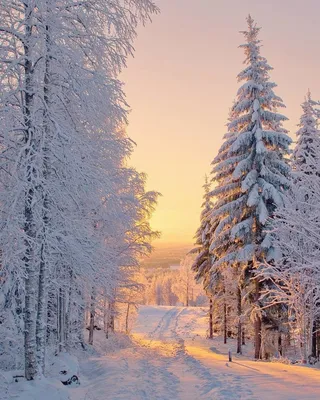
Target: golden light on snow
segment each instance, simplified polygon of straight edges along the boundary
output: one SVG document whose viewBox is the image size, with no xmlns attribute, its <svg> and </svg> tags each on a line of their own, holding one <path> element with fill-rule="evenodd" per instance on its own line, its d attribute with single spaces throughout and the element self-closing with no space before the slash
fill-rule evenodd
<svg viewBox="0 0 320 400">
<path fill-rule="evenodd" d="M 165 364 L 167 371 L 178 378 L 181 392 L 180 396 L 184 399 L 190 399 L 199 398 L 195 392 L 201 393 L 204 398 L 234 398 L 235 394 L 242 398 L 258 398 L 262 400 L 295 398 L 314 399 L 319 390 L 319 381 L 320 373 L 317 368 L 309 368 L 277 362 L 256 362 L 251 358 L 252 346 L 249 342 L 245 349 L 246 355 L 238 357 L 235 353 L 236 340 L 228 339 L 228 344 L 223 344 L 222 338 L 218 336 L 211 341 L 206 340 L 207 324 L 207 310 L 200 307 L 176 307 L 140 306 L 139 316 L 132 334 L 133 341 L 138 344 L 144 357 L 151 356 L 154 363 L 161 366 L 161 359 Z M 233 351 L 233 362 L 228 361 L 228 349 Z M 135 351 L 134 356 L 139 358 L 139 352 Z"/>
</svg>

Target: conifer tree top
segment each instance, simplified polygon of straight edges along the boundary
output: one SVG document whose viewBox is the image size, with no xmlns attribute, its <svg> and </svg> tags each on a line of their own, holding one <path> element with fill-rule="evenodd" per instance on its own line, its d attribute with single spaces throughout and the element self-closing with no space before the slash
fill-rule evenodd
<svg viewBox="0 0 320 400">
<path fill-rule="evenodd" d="M 260 29 L 249 14 L 247 21 L 248 27 L 246 31 L 241 32 L 245 38 L 245 43 L 239 46 L 245 51 L 245 68 L 238 74 L 238 80 L 241 84 L 234 103 L 231 109 L 228 127 L 228 133 L 224 136 L 225 141 L 220 149 L 218 156 L 213 160 L 213 179 L 216 183 L 216 188 L 211 192 L 215 199 L 215 203 L 211 212 L 213 235 L 210 248 L 216 259 L 214 267 L 224 264 L 245 263 L 252 261 L 253 257 L 262 258 L 266 255 L 269 245 L 265 238 L 265 226 L 277 207 L 283 205 L 283 194 L 290 186 L 289 178 L 290 170 L 286 157 L 289 153 L 289 147 L 291 140 L 282 124 L 287 118 L 277 111 L 285 107 L 281 98 L 274 93 L 274 89 L 277 85 L 270 80 L 269 72 L 273 69 L 260 53 L 261 45 L 259 38 Z"/>
<path fill-rule="evenodd" d="M 247 44 L 243 44 L 238 47 L 243 48 L 245 48 L 245 55 L 248 57 L 252 57 L 253 51 L 251 50 L 256 49 L 258 53 L 259 52 L 260 46 L 261 41 L 258 38 L 259 33 L 261 29 L 260 27 L 257 27 L 257 25 L 251 16 L 250 14 L 247 18 L 248 30 L 246 31 L 240 31 L 240 33 L 242 33 L 246 39 Z M 251 62 L 255 60 L 250 59 Z"/>
<path fill-rule="evenodd" d="M 303 112 L 300 118 L 299 128 L 296 134 L 298 139 L 293 155 L 293 167 L 296 172 L 301 171 L 301 172 L 310 173 L 318 168 L 320 149 L 320 132 L 318 129 L 318 124 L 317 111 L 314 107 L 318 104 L 312 100 L 310 89 L 308 91 L 304 101 L 301 105 Z"/>
</svg>

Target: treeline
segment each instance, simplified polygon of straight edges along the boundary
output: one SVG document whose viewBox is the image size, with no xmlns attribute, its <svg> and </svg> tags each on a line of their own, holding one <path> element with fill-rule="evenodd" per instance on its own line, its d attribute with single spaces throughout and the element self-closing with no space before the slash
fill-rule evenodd
<svg viewBox="0 0 320 400">
<path fill-rule="evenodd" d="M 143 289 L 142 296 L 139 300 L 140 304 L 150 305 L 179 306 L 199 306 L 206 305 L 207 301 L 207 298 L 201 285 L 197 284 L 194 279 L 194 273 L 191 268 L 195 257 L 188 255 L 181 260 L 180 265 L 173 269 L 168 269 L 160 268 L 151 270 L 146 268 L 142 269 L 141 272 L 139 281 L 143 284 Z"/>
<path fill-rule="evenodd" d="M 218 325 L 212 328 L 224 333 L 226 342 L 228 332 L 237 336 L 237 352 L 241 353 L 245 336 L 253 337 L 255 348 L 255 359 L 266 358 L 275 355 L 282 355 L 293 340 L 298 344 L 303 362 L 315 361 L 320 355 L 320 286 L 319 237 L 320 219 L 319 196 L 320 158 L 319 103 L 312 100 L 309 91 L 302 105 L 303 113 L 300 119 L 297 141 L 291 152 L 291 140 L 282 124 L 288 119 L 278 111 L 285 107 L 283 101 L 274 91 L 276 84 L 269 80 L 272 68 L 261 54 L 260 30 L 250 16 L 247 20 L 248 29 L 243 32 L 245 43 L 240 46 L 245 52 L 245 68 L 237 77 L 241 85 L 231 109 L 224 141 L 212 164 L 211 178 L 206 178 L 204 201 L 201 216 L 201 225 L 197 231 L 195 252 L 197 256 L 193 266 L 197 280 L 202 282 L 212 304 L 213 319 Z"/>
<path fill-rule="evenodd" d="M 90 339 L 92 343 L 95 311 L 102 304 L 111 312 L 115 299 L 125 288 L 134 286 L 133 276 L 140 257 L 150 251 L 150 241 L 158 235 L 150 227 L 148 220 L 156 204 L 158 193 L 145 191 L 145 175 L 128 166 L 128 160 L 133 150 L 133 142 L 125 134 L 128 108 L 119 74 L 133 50 L 132 46 L 138 24 L 145 24 L 158 10 L 151 0 L 82 1 L 66 0 L 3 0 L 0 5 L 0 242 L 1 255 L 0 276 L 0 366 L 5 369 L 24 369 L 26 379 L 31 380 L 45 372 L 45 357 L 76 346 L 84 346 L 85 314 L 89 315 Z"/>
</svg>

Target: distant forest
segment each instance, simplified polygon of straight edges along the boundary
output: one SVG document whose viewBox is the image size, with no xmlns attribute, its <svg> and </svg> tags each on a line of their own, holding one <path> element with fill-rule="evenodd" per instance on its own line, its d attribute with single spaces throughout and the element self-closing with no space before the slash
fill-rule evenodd
<svg viewBox="0 0 320 400">
<path fill-rule="evenodd" d="M 181 261 L 185 256 L 192 248 L 192 244 L 159 244 L 155 249 L 151 255 L 144 258 L 141 264 L 142 268 L 164 268 L 166 269 L 173 265 L 179 265 Z"/>
</svg>

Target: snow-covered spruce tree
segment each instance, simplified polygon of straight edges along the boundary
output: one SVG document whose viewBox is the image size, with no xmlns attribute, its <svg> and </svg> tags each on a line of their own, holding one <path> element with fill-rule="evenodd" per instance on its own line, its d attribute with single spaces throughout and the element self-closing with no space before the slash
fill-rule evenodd
<svg viewBox="0 0 320 400">
<path fill-rule="evenodd" d="M 210 253 L 211 229 L 211 223 L 210 214 L 213 205 L 210 193 L 210 184 L 207 174 L 205 177 L 205 184 L 203 185 L 204 191 L 202 210 L 200 217 L 200 226 L 197 231 L 195 237 L 195 243 L 196 247 L 189 253 L 197 254 L 191 269 L 196 273 L 195 278 L 197 282 L 202 282 L 205 289 L 208 290 L 208 278 L 212 263 L 212 257 Z M 213 295 L 215 294 L 208 291 L 207 293 L 209 297 L 210 306 L 209 313 L 209 338 L 213 338 Z"/>
<path fill-rule="evenodd" d="M 313 177 L 314 175 L 319 176 L 319 162 L 320 156 L 319 152 L 320 144 L 320 135 L 318 127 L 317 111 L 315 107 L 317 103 L 312 100 L 310 89 L 306 96 L 305 100 L 302 104 L 303 113 L 300 119 L 299 128 L 296 134 L 297 136 L 297 141 L 292 158 L 293 180 L 296 182 L 301 182 L 309 176 Z"/>
<path fill-rule="evenodd" d="M 212 200 L 210 194 L 210 184 L 207 176 L 205 176 L 205 184 L 203 185 L 204 191 L 202 209 L 200 217 L 200 226 L 197 231 L 195 237 L 195 248 L 189 253 L 194 254 L 198 254 L 192 266 L 192 270 L 196 273 L 195 278 L 198 281 L 206 280 L 208 277 L 208 273 L 211 267 L 211 256 L 209 251 L 210 245 L 210 238 L 211 226 L 210 213 L 212 209 Z M 206 289 L 206 284 L 204 281 L 204 286 Z"/>
<path fill-rule="evenodd" d="M 285 116 L 277 113 L 277 109 L 284 107 L 282 100 L 272 91 L 277 85 L 269 80 L 269 73 L 272 69 L 265 58 L 260 55 L 261 45 L 258 36 L 260 30 L 249 15 L 247 19 L 248 30 L 243 33 L 247 43 L 240 46 L 245 52 L 245 60 L 246 68 L 238 75 L 238 79 L 242 84 L 238 91 L 236 100 L 232 108 L 225 141 L 213 163 L 213 179 L 217 186 L 212 193 L 216 200 L 211 216 L 214 230 L 210 249 L 215 257 L 211 272 L 215 274 L 217 270 L 226 271 L 231 269 L 238 278 L 238 285 L 245 285 L 247 291 L 254 282 L 252 299 L 255 334 L 255 357 L 260 359 L 261 337 L 261 322 L 260 301 L 261 283 L 259 279 L 249 280 L 255 276 L 257 263 L 267 257 L 272 258 L 268 237 L 265 232 L 267 222 L 277 208 L 283 204 L 283 192 L 289 188 L 288 174 L 290 170 L 285 157 L 289 152 L 290 139 L 280 123 L 286 120 Z"/>
<path fill-rule="evenodd" d="M 48 281 L 57 283 L 59 309 L 66 310 L 65 279 L 72 279 L 79 283 L 85 279 L 93 284 L 99 271 L 109 271 L 103 275 L 105 280 L 113 276 L 104 262 L 112 250 L 106 248 L 103 236 L 95 228 L 95 220 L 108 220 L 114 213 L 104 206 L 104 200 L 115 195 L 116 189 L 112 173 L 110 153 L 114 153 L 120 144 L 118 139 L 110 141 L 110 134 L 126 119 L 126 106 L 120 83 L 115 76 L 125 64 L 127 56 L 132 53 L 132 43 L 139 21 L 145 22 L 156 9 L 152 2 L 147 0 L 76 3 L 70 0 L 62 3 L 54 0 L 4 0 L 0 6 L 1 31 L 0 48 L 0 78 L 1 96 L 0 100 L 1 144 L 1 224 L 0 245 L 2 252 L 2 274 L 1 285 L 6 297 L 18 292 L 24 312 L 25 350 L 25 370 L 27 379 L 32 379 L 43 367 L 44 360 Z M 17 291 L 6 291 L 19 284 Z M 127 154 L 124 146 L 120 148 L 123 155 Z M 14 304 L 9 300 L 1 304 Z"/>
<path fill-rule="evenodd" d="M 320 177 L 320 135 L 318 118 L 319 114 L 319 110 L 315 107 L 320 104 L 312 100 L 310 89 L 302 106 L 303 112 L 300 121 L 300 128 L 297 133 L 298 140 L 293 155 L 293 160 L 292 164 L 294 173 L 293 177 L 294 181 L 294 187 L 299 186 L 299 191 L 296 192 L 296 195 L 304 196 L 304 204 L 302 198 L 299 198 L 300 203 L 298 209 L 305 214 L 314 213 L 314 206 L 318 203 L 314 195 L 314 181 L 318 181 Z M 320 327 L 320 305 L 319 298 L 320 294 L 318 289 L 320 281 L 317 277 L 319 276 L 319 270 L 312 268 L 312 270 L 307 271 L 307 275 L 312 277 L 313 285 L 313 289 L 310 295 L 310 320 L 309 324 L 310 328 L 311 342 L 309 352 L 315 359 L 320 353 L 319 343 L 317 343 L 318 330 Z M 320 224 L 320 215 L 317 219 Z"/>
<path fill-rule="evenodd" d="M 297 140 L 292 159 L 292 190 L 287 192 L 285 206 L 278 209 L 273 224 L 273 242 L 278 254 L 277 261 L 263 268 L 263 273 L 266 278 L 274 280 L 275 284 L 266 291 L 270 303 L 281 303 L 288 308 L 289 313 L 292 317 L 292 332 L 298 335 L 302 359 L 306 362 L 309 356 L 317 357 L 317 328 L 317 322 L 320 317 L 320 294 L 319 290 L 320 284 L 320 273 L 318 262 L 320 251 L 318 238 L 320 218 L 319 198 L 320 178 L 320 132 L 318 128 L 317 109 L 309 91 L 302 106 L 303 111 L 297 133 Z"/>
</svg>

